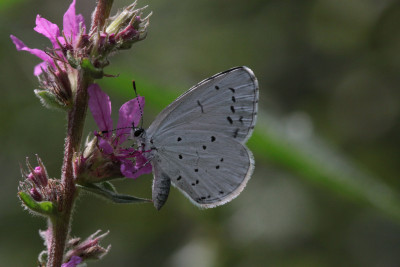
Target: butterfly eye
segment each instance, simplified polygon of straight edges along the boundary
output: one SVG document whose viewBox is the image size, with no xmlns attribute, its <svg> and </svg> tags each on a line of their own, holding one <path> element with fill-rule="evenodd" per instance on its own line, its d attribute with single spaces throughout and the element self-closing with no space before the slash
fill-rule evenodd
<svg viewBox="0 0 400 267">
<path fill-rule="evenodd" d="M 134 136 L 137 137 L 141 136 L 144 131 L 144 129 L 143 128 L 139 128 L 134 131 Z"/>
</svg>

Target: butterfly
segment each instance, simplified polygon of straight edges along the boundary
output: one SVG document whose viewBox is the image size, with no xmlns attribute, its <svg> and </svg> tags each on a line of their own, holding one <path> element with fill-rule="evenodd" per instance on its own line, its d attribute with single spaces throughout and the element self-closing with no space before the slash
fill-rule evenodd
<svg viewBox="0 0 400 267">
<path fill-rule="evenodd" d="M 240 194 L 253 173 L 254 167 L 254 159 L 252 154 L 245 144 L 252 133 L 256 122 L 259 94 L 258 81 L 250 68 L 244 66 L 233 68 L 215 75 L 198 83 L 174 101 L 161 112 L 147 130 L 140 127 L 132 127 L 131 137 L 141 146 L 145 156 L 152 164 L 154 178 L 152 188 L 152 197 L 155 208 L 159 210 L 166 203 L 169 193 L 171 184 L 177 188 L 196 205 L 202 208 L 212 208 L 229 202 Z"/>
</svg>

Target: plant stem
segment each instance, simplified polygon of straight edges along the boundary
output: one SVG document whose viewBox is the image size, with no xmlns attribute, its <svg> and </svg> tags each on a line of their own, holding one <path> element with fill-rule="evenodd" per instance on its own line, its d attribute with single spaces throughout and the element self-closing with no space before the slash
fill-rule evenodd
<svg viewBox="0 0 400 267">
<path fill-rule="evenodd" d="M 63 193 L 61 205 L 58 209 L 58 216 L 52 219 L 50 227 L 52 227 L 52 236 L 49 255 L 48 267 L 58 267 L 62 265 L 65 249 L 66 241 L 69 233 L 72 210 L 73 208 L 77 193 L 74 182 L 73 171 L 73 161 L 75 160 L 74 156 L 79 152 L 88 103 L 88 98 L 87 87 L 92 81 L 91 77 L 86 77 L 83 71 L 78 71 L 77 88 L 73 106 L 68 113 L 68 121 L 67 136 L 65 142 L 64 158 L 63 162 L 62 171 L 61 182 L 63 186 Z"/>
<path fill-rule="evenodd" d="M 97 6 L 92 16 L 92 22 L 91 31 L 96 30 L 101 30 L 104 25 L 107 18 L 109 17 L 110 13 L 113 3 L 114 0 L 98 0 L 97 2 Z"/>
<path fill-rule="evenodd" d="M 89 84 L 93 82 L 94 79 L 85 74 L 83 70 L 78 70 L 76 92 L 73 106 L 68 113 L 68 121 L 67 136 L 65 141 L 64 156 L 61 179 L 61 183 L 63 187 L 63 193 L 61 197 L 61 201 L 57 216 L 53 218 L 49 222 L 49 228 L 52 227 L 52 234 L 48 262 L 47 267 L 60 267 L 63 262 L 66 242 L 70 231 L 70 225 L 72 212 L 77 193 L 76 187 L 74 181 L 74 174 L 73 167 L 75 156 L 79 153 L 88 103 L 88 94 L 87 89 Z M 94 11 L 91 30 L 100 30 L 104 25 L 106 20 L 109 16 L 113 2 L 113 0 L 98 0 L 96 10 Z"/>
</svg>

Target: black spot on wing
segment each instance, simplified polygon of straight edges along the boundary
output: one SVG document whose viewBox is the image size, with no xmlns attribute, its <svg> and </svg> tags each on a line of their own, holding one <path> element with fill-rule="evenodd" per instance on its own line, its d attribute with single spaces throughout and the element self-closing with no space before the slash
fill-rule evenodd
<svg viewBox="0 0 400 267">
<path fill-rule="evenodd" d="M 203 112 L 204 114 L 204 109 L 202 104 L 201 104 L 199 100 L 197 100 L 197 104 L 200 106 L 202 114 Z"/>
<path fill-rule="evenodd" d="M 233 124 L 233 121 L 231 117 L 229 116 L 228 115 L 227 119 L 230 124 Z"/>
<path fill-rule="evenodd" d="M 234 133 L 233 136 L 235 138 L 237 138 L 239 132 L 239 128 L 237 128 Z"/>
</svg>

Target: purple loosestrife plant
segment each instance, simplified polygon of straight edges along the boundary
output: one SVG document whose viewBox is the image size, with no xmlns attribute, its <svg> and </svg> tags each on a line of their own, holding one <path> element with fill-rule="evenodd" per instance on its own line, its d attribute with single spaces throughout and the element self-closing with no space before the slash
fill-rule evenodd
<svg viewBox="0 0 400 267">
<path fill-rule="evenodd" d="M 37 14 L 35 31 L 50 39 L 51 47 L 42 50 L 30 48 L 14 35 L 10 36 L 18 51 L 26 51 L 36 56 L 43 61 L 34 67 L 34 75 L 38 77 L 40 88 L 33 91 L 45 107 L 59 109 L 66 113 L 67 123 L 63 163 L 59 179 L 50 177 L 42 160 L 37 156 L 38 167 L 32 167 L 27 158 L 26 169 L 21 167 L 22 179 L 20 183 L 18 195 L 24 207 L 32 213 L 47 218 L 49 228 L 39 232 L 45 243 L 45 249 L 39 255 L 39 266 L 72 267 L 91 259 L 99 259 L 108 253 L 110 246 L 103 248 L 99 243 L 108 233 L 99 235 L 99 230 L 82 242 L 80 238 L 70 236 L 72 209 L 81 190 L 89 191 L 117 203 L 132 203 L 149 202 L 148 200 L 120 194 L 116 191 L 110 181 L 120 177 L 136 178 L 142 174 L 151 172 L 151 165 L 143 155 L 141 149 L 130 146 L 127 142 L 132 126 L 137 126 L 140 120 L 144 103 L 143 97 L 139 97 L 127 102 L 120 107 L 117 129 L 113 131 L 113 123 L 111 119 L 111 100 L 94 81 L 109 75 L 104 74 L 104 69 L 109 63 L 109 57 L 115 52 L 131 48 L 132 44 L 146 37 L 150 14 L 143 18 L 142 12 L 144 8 L 136 9 L 136 1 L 111 18 L 109 14 L 114 0 L 99 0 L 93 13 L 90 27 L 86 26 L 82 15 L 76 14 L 75 7 L 76 0 L 73 0 L 63 18 L 63 29 Z M 88 105 L 100 131 L 87 140 L 82 149 L 83 128 Z"/>
</svg>

